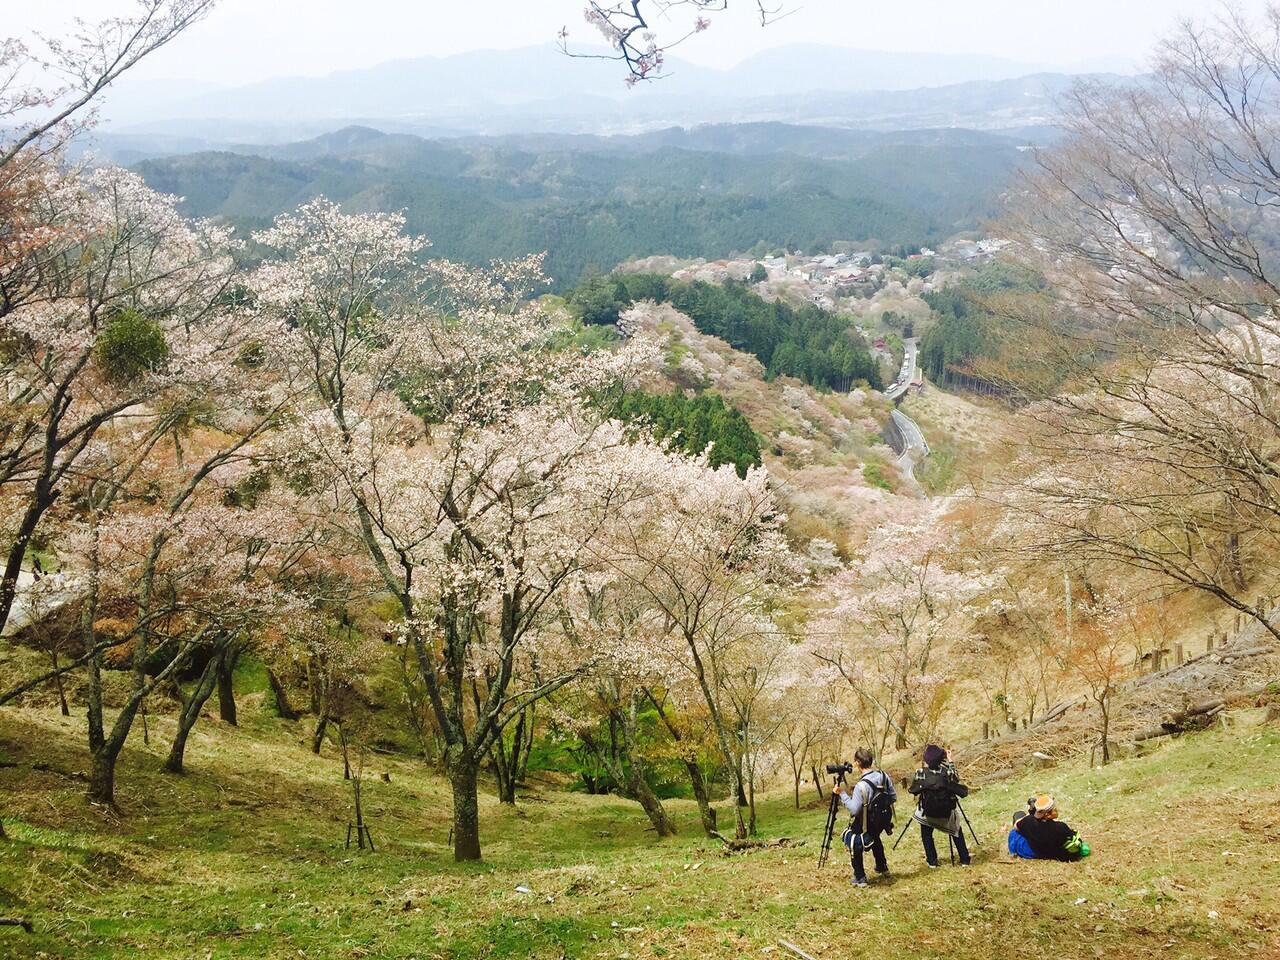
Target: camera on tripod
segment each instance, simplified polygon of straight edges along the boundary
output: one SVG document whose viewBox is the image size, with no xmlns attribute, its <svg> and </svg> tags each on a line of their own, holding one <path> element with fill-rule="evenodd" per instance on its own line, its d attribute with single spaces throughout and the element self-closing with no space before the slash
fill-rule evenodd
<svg viewBox="0 0 1280 960">
<path fill-rule="evenodd" d="M 849 762 L 841 764 L 826 764 L 826 770 L 827 774 L 832 775 L 848 774 L 853 772 L 854 768 L 853 764 Z"/>
</svg>

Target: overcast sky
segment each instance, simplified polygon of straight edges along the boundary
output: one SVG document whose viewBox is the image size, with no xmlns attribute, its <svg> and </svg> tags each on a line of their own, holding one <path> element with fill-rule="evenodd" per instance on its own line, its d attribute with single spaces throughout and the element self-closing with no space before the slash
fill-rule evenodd
<svg viewBox="0 0 1280 960">
<path fill-rule="evenodd" d="M 1140 67 L 1155 40 L 1183 16 L 1204 17 L 1219 9 L 1218 0 L 817 0 L 783 0 L 794 10 L 789 17 L 764 29 L 751 19 L 752 0 L 730 0 L 729 11 L 714 16 L 711 30 L 678 48 L 678 56 L 708 66 L 726 67 L 766 47 L 795 43 L 822 43 L 862 49 L 992 54 L 1029 63 L 1080 66 L 1129 62 Z M 222 0 L 209 18 L 139 69 L 138 76 L 235 84 L 281 75 L 320 75 L 400 58 L 548 43 L 563 24 L 582 42 L 592 41 L 592 30 L 582 21 L 583 0 Z M 130 0 L 1 0 L 0 35 L 22 35 L 33 29 L 56 32 L 76 15 L 96 19 L 132 7 Z M 1247 8 L 1261 9 L 1265 0 L 1244 0 Z"/>
</svg>

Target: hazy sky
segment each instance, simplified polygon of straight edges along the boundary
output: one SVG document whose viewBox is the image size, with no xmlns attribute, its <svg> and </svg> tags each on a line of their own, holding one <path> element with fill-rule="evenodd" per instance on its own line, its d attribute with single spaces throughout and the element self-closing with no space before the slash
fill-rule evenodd
<svg viewBox="0 0 1280 960">
<path fill-rule="evenodd" d="M 592 30 L 582 21 L 582 0 L 222 0 L 210 17 L 138 70 L 138 77 L 198 80 L 232 85 L 272 76 L 300 74 L 318 75 L 404 57 L 451 54 L 474 49 L 515 47 L 550 42 L 563 24 L 582 42 L 592 41 Z M 727 66 L 765 47 L 802 42 L 817 42 L 864 49 L 994 54 L 1037 64 L 1077 65 L 1094 61 L 1142 63 L 1153 42 L 1182 16 L 1207 16 L 1219 8 L 1218 0 L 819 0 L 784 0 L 794 11 L 788 18 L 763 30 L 751 19 L 751 0 L 730 0 L 730 11 L 714 15 L 711 30 L 678 48 L 678 56 L 708 66 Z M 74 16 L 97 18 L 132 7 L 130 0 L 0 0 L 0 34 L 20 35 L 34 28 L 54 33 Z M 1261 8 L 1264 0 L 1245 0 L 1245 7 Z"/>
</svg>

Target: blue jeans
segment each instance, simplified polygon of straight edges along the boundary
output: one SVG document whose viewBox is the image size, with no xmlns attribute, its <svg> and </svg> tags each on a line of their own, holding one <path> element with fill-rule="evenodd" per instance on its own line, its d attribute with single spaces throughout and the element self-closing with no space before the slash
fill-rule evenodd
<svg viewBox="0 0 1280 960">
<path fill-rule="evenodd" d="M 938 866 L 938 855 L 934 839 L 934 828 L 921 823 L 921 837 L 927 861 L 931 866 Z M 962 829 L 960 834 L 952 838 L 961 864 L 970 864 L 970 856 Z"/>
</svg>

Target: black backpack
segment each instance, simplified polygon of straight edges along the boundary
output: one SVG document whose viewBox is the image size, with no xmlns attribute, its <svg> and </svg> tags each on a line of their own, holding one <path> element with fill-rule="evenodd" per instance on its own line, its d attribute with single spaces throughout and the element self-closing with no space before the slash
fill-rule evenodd
<svg viewBox="0 0 1280 960">
<path fill-rule="evenodd" d="M 925 817 L 939 819 L 945 819 L 950 817 L 955 807 L 956 799 L 951 789 L 948 776 L 943 771 L 928 769 L 922 772 L 920 791 L 920 808 Z"/>
<path fill-rule="evenodd" d="M 866 782 L 871 792 L 862 812 L 863 826 L 862 834 L 872 838 L 893 832 L 894 804 L 888 777 L 883 771 L 872 771 L 880 774 L 879 785 L 866 775 L 860 779 Z"/>
</svg>

